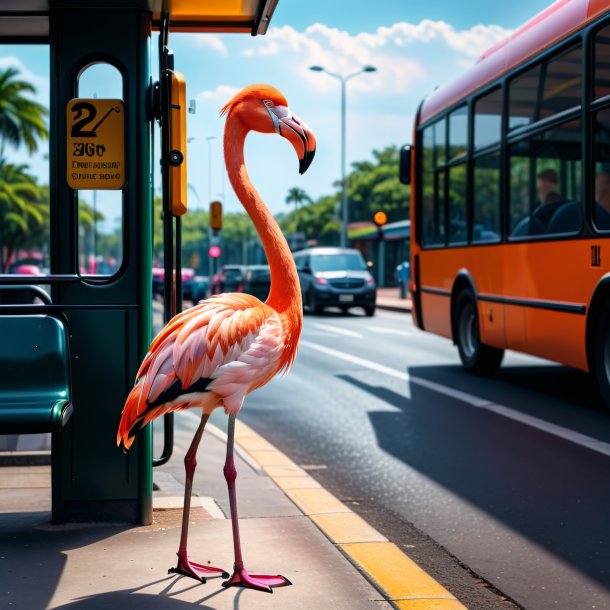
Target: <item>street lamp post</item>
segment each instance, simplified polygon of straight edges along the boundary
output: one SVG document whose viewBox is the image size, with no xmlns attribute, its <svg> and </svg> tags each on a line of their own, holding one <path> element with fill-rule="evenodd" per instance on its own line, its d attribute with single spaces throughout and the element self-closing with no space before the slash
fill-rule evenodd
<svg viewBox="0 0 610 610">
<path fill-rule="evenodd" d="M 310 70 L 317 72 L 324 72 L 330 76 L 338 79 L 341 83 L 341 173 L 342 195 L 341 211 L 342 219 L 340 241 L 341 247 L 346 247 L 348 242 L 347 238 L 348 222 L 347 188 L 346 171 L 346 82 L 352 78 L 366 72 L 374 72 L 378 70 L 373 66 L 367 65 L 358 71 L 344 76 L 336 73 L 331 72 L 320 66 L 310 66 Z"/>
</svg>

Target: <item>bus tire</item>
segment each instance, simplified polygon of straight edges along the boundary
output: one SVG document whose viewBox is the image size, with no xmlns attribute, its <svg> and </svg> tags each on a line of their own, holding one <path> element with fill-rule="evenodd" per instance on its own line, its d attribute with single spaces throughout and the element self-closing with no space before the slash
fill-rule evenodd
<svg viewBox="0 0 610 610">
<path fill-rule="evenodd" d="M 592 372 L 598 387 L 603 402 L 606 408 L 610 410 L 610 317 L 602 313 L 597 321 L 593 358 L 593 368 Z M 604 305 L 602 312 L 608 311 Z"/>
<path fill-rule="evenodd" d="M 496 372 L 502 362 L 504 350 L 483 344 L 480 339 L 477 306 L 474 295 L 468 290 L 464 290 L 458 296 L 455 306 L 455 338 L 463 368 L 468 372 L 475 375 L 490 375 Z"/>
</svg>

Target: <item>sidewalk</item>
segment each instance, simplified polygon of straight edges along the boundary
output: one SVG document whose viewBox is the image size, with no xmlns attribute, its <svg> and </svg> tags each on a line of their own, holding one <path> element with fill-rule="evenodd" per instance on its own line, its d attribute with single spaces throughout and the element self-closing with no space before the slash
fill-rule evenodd
<svg viewBox="0 0 610 610">
<path fill-rule="evenodd" d="M 411 312 L 412 304 L 411 298 L 400 298 L 399 287 L 393 287 L 391 288 L 378 288 L 377 293 L 377 307 L 381 309 L 410 313 Z"/>
<path fill-rule="evenodd" d="M 50 525 L 50 471 L 48 466 L 0 466 L 0 608 L 29 610 L 63 609 L 78 610 L 180 610 L 194 607 L 206 609 L 350 610 L 413 609 L 463 610 L 463 606 L 445 589 L 415 565 L 401 551 L 308 476 L 306 472 L 240 421 L 236 433 L 237 494 L 245 567 L 255 572 L 281 573 L 291 580 L 294 585 L 275 589 L 273 595 L 247 589 L 221 587 L 221 578 L 211 578 L 204 584 L 166 572 L 175 563 L 180 531 L 184 472 L 182 458 L 199 418 L 191 412 L 177 415 L 187 419 L 176 429 L 176 452 L 168 464 L 154 470 L 154 518 L 151 526 L 132 526 L 121 524 L 86 524 Z M 222 474 L 227 440 L 221 428 L 208 424 L 198 456 L 199 464 L 195 479 L 193 504 L 189 538 L 191 559 L 230 570 L 234 560 L 226 485 Z M 224 422 L 225 418 L 219 413 L 212 421 Z"/>
</svg>

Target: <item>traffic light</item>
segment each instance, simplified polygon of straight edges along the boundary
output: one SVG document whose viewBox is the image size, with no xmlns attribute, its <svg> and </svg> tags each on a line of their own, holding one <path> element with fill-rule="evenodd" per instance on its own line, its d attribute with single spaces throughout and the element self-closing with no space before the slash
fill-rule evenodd
<svg viewBox="0 0 610 610">
<path fill-rule="evenodd" d="M 210 227 L 215 231 L 222 229 L 222 203 L 219 201 L 213 201 L 210 205 Z"/>
<path fill-rule="evenodd" d="M 374 214 L 373 218 L 373 222 L 379 227 L 381 227 L 387 223 L 387 214 L 380 210 Z"/>
</svg>

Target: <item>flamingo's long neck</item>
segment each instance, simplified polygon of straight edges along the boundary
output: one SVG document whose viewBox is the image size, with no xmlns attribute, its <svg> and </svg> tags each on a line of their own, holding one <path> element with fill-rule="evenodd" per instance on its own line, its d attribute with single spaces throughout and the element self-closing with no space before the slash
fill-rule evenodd
<svg viewBox="0 0 610 610">
<path fill-rule="evenodd" d="M 260 238 L 270 267 L 271 285 L 269 296 L 266 303 L 275 309 L 280 315 L 284 315 L 293 320 L 294 327 L 292 331 L 297 341 L 300 333 L 302 318 L 301 291 L 295 264 L 287 242 L 278 225 L 252 184 L 247 173 L 244 161 L 244 146 L 247 130 L 239 121 L 232 120 L 230 114 L 226 123 L 224 138 L 224 152 L 229 178 L 237 196 L 252 220 Z"/>
</svg>

